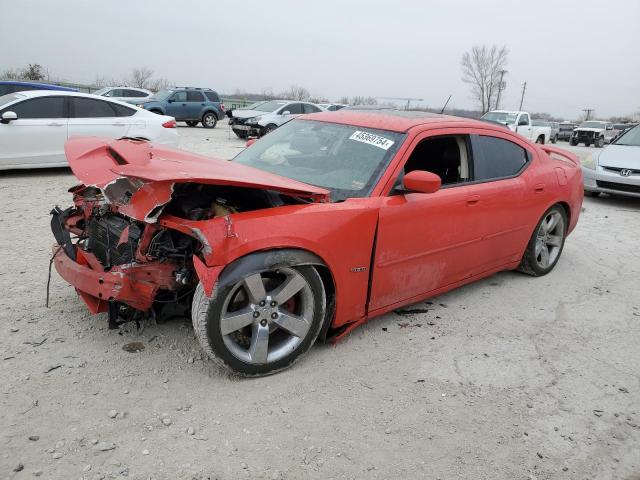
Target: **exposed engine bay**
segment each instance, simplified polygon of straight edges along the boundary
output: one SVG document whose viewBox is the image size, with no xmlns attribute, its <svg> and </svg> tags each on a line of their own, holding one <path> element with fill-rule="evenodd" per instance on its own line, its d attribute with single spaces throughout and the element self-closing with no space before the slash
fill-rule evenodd
<svg viewBox="0 0 640 480">
<path fill-rule="evenodd" d="M 56 207 L 52 212 L 52 228 L 60 249 L 64 250 L 70 260 L 89 267 L 97 273 L 116 273 L 123 279 L 122 284 L 113 284 L 114 295 L 101 292 L 78 292 L 88 304 L 93 301 L 94 312 L 108 311 L 110 329 L 125 321 L 140 321 L 149 317 L 157 318 L 188 315 L 190 308 L 192 295 L 198 282 L 194 269 L 193 256 L 201 253 L 203 247 L 198 239 L 181 232 L 160 226 L 157 222 L 151 223 L 136 220 L 120 213 L 118 206 L 110 202 L 99 187 L 79 185 L 69 190 L 74 196 L 74 206 L 63 211 Z M 156 213 L 189 220 L 207 220 L 253 210 L 303 202 L 302 199 L 267 190 L 229 186 L 184 183 L 175 185 L 170 200 Z M 135 301 L 129 298 L 128 287 L 136 291 Z M 105 286 L 105 280 L 98 277 L 98 286 Z M 54 261 L 63 261 L 55 252 Z M 144 294 L 140 295 L 141 285 Z"/>
</svg>

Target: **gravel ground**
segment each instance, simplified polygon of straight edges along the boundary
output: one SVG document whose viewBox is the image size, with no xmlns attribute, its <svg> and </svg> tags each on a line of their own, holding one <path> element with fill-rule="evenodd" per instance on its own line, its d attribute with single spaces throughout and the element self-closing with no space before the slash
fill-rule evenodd
<svg viewBox="0 0 640 480">
<path fill-rule="evenodd" d="M 227 375 L 202 356 L 188 318 L 148 327 L 140 335 L 130 330 L 108 331 L 105 315 L 91 317 L 79 297 L 53 272 L 50 308 L 44 306 L 51 238 L 48 213 L 53 205 L 70 203 L 66 189 L 75 183 L 68 170 L 0 173 L 1 217 L 0 318 L 0 478 L 93 479 L 129 477 L 136 479 L 340 478 L 519 479 L 639 479 L 640 473 L 640 299 L 638 292 L 640 201 L 610 198 L 586 199 L 579 226 L 568 240 L 561 261 L 550 275 L 537 279 L 509 271 L 411 307 L 422 313 L 391 313 L 368 323 L 335 346 L 317 346 L 291 370 L 263 379 L 241 380 Z M 221 124 L 214 130 L 180 128 L 183 148 L 230 159 L 244 145 Z M 131 354 L 122 348 L 139 341 L 145 349 Z"/>
</svg>

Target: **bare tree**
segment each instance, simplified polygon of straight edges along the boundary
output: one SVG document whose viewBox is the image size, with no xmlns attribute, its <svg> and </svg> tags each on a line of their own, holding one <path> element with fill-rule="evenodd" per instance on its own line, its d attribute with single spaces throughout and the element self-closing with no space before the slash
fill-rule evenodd
<svg viewBox="0 0 640 480">
<path fill-rule="evenodd" d="M 22 78 L 21 76 L 21 72 L 16 69 L 8 69 L 0 73 L 0 79 L 9 80 L 18 80 Z"/>
<path fill-rule="evenodd" d="M 26 80 L 38 81 L 42 81 L 46 78 L 43 67 L 38 64 L 29 64 L 21 71 L 21 77 Z"/>
<path fill-rule="evenodd" d="M 147 88 L 150 86 L 149 84 L 153 76 L 154 72 L 153 70 L 147 67 L 143 66 L 143 67 L 133 69 L 129 80 L 130 86 L 141 88 Z"/>
<path fill-rule="evenodd" d="M 329 103 L 329 99 L 320 95 L 315 95 L 317 96 L 313 96 L 309 97 L 308 101 L 312 103 L 318 104 L 323 103 Z"/>
<path fill-rule="evenodd" d="M 340 98 L 339 103 L 344 104 L 349 104 L 349 97 L 345 96 L 344 96 Z"/>
<path fill-rule="evenodd" d="M 504 69 L 508 62 L 508 50 L 505 46 L 499 47 L 494 45 L 490 48 L 485 45 L 481 46 L 474 46 L 470 52 L 465 52 L 462 57 L 461 63 L 462 71 L 462 81 L 470 85 L 474 99 L 477 100 L 483 114 L 490 110 L 495 103 L 498 91 L 501 76 L 500 72 Z"/>
<path fill-rule="evenodd" d="M 147 83 L 147 88 L 152 91 L 155 92 L 166 89 L 170 88 L 174 83 L 165 78 L 161 78 L 150 80 Z"/>
<path fill-rule="evenodd" d="M 373 97 L 369 96 L 370 97 L 359 96 L 356 96 L 352 97 L 349 103 L 352 105 L 356 106 L 361 105 L 377 105 L 378 101 Z"/>
<path fill-rule="evenodd" d="M 275 98 L 275 96 L 273 91 L 271 88 L 267 87 L 268 88 L 263 88 L 261 91 L 262 100 L 270 100 Z"/>
<path fill-rule="evenodd" d="M 310 92 L 305 88 L 297 85 L 293 85 L 287 90 L 282 93 L 283 98 L 294 100 L 302 101 L 303 100 L 307 100 L 310 96 Z"/>
</svg>

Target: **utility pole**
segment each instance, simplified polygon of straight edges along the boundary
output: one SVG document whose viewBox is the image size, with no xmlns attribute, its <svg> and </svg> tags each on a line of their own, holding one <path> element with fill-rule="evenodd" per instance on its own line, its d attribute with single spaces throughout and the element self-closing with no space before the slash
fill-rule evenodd
<svg viewBox="0 0 640 480">
<path fill-rule="evenodd" d="M 582 111 L 586 113 L 586 116 L 585 121 L 588 121 L 590 119 L 590 115 L 593 110 L 594 112 L 594 109 L 583 109 Z"/>
<path fill-rule="evenodd" d="M 519 110 L 520 112 L 522 109 L 523 101 L 526 89 L 527 84 L 526 80 L 523 85 L 521 99 Z"/>
<path fill-rule="evenodd" d="M 500 78 L 500 82 L 498 86 L 498 90 L 495 108 L 497 111 L 499 108 L 499 104 L 501 96 L 501 90 L 502 92 L 504 82 L 503 81 L 504 74 L 506 73 L 506 70 L 501 70 L 500 72 L 501 76 Z"/>
</svg>

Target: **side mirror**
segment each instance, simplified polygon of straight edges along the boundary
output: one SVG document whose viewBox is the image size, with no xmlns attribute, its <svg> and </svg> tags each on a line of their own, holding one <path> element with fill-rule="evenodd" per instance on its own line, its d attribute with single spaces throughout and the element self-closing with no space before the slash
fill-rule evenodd
<svg viewBox="0 0 640 480">
<path fill-rule="evenodd" d="M 290 115 L 291 113 L 290 111 L 286 110 L 282 112 L 281 115 Z"/>
<path fill-rule="evenodd" d="M 435 193 L 441 188 L 441 178 L 432 172 L 420 170 L 414 170 L 404 175 L 403 184 L 405 189 L 412 192 L 425 193 Z"/>
<path fill-rule="evenodd" d="M 16 113 L 12 111 L 7 111 L 2 114 L 1 118 L 0 123 L 5 124 L 7 124 L 14 120 L 15 120 L 19 119 Z"/>
<path fill-rule="evenodd" d="M 168 99 L 168 101 L 167 99 L 168 103 L 172 103 L 176 100 L 172 99 Z"/>
</svg>

